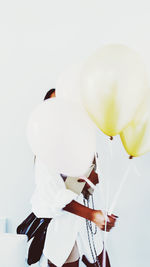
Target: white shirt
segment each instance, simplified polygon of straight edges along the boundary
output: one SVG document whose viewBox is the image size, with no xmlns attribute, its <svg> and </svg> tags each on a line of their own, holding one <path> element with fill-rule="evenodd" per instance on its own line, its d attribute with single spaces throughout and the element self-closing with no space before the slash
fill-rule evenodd
<svg viewBox="0 0 150 267">
<path fill-rule="evenodd" d="M 86 223 L 85 219 L 81 217 L 68 212 L 63 210 L 64 207 L 73 200 L 75 200 L 83 205 L 83 198 L 82 194 L 79 196 L 75 193 L 65 187 L 65 183 L 59 174 L 50 174 L 48 168 L 40 160 L 36 158 L 35 169 L 35 177 L 36 187 L 31 200 L 32 210 L 37 217 L 53 218 L 48 226 L 44 248 L 40 266 L 47 267 L 47 258 L 54 264 L 59 267 L 63 265 L 68 257 L 76 241 L 79 249 L 80 256 L 82 257 L 83 253 L 88 258 L 90 262 L 93 262 L 89 245 L 87 233 L 86 228 Z M 103 246 L 101 235 L 101 231 L 98 229 L 97 233 L 95 236 L 95 243 L 98 255 L 102 252 Z M 95 209 L 100 209 L 99 202 L 99 198 L 100 192 L 98 183 L 95 190 L 93 195 L 94 199 L 97 203 L 95 203 Z"/>
</svg>

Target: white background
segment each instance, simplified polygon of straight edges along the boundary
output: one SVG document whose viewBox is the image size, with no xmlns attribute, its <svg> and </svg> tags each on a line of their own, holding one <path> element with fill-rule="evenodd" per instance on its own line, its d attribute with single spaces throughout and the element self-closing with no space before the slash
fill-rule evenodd
<svg viewBox="0 0 150 267">
<path fill-rule="evenodd" d="M 58 75 L 70 64 L 83 60 L 103 44 L 110 43 L 119 43 L 126 44 L 140 52 L 147 66 L 148 73 L 150 77 L 150 6 L 149 1 L 123 1 L 69 0 L 37 0 L 15 1 L 6 0 L 0 3 L 0 25 L 1 29 L 0 38 L 0 120 L 1 127 L 0 132 L 0 215 L 8 218 L 7 232 L 15 232 L 16 225 L 22 221 L 29 213 L 31 208 L 29 201 L 34 188 L 33 165 L 33 157 L 26 139 L 26 126 L 29 115 L 34 106 L 41 102 L 47 90 L 55 86 Z M 119 220 L 116 228 L 110 234 L 108 241 L 109 251 L 113 267 L 141 267 L 150 265 L 149 252 L 150 235 L 149 224 L 150 217 L 149 212 L 149 202 L 150 182 L 149 178 L 150 166 L 150 153 L 134 161 L 140 174 L 139 176 L 133 170 L 130 174 L 117 204 L 115 212 L 119 215 Z M 106 164 L 103 152 L 108 139 L 102 135 L 98 142 L 98 148 L 103 159 L 103 168 L 113 168 L 111 180 L 113 191 L 116 187 L 127 165 L 127 155 L 122 148 L 119 140 L 114 141 L 113 150 L 113 160 Z"/>
</svg>

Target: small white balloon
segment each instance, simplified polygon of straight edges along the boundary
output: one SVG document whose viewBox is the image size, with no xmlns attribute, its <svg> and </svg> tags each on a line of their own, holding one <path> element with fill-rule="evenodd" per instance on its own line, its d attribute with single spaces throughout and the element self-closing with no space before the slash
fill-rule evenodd
<svg viewBox="0 0 150 267">
<path fill-rule="evenodd" d="M 57 98 L 53 98 L 45 101 L 36 108 L 31 115 L 27 128 L 27 132 L 29 143 L 34 154 L 46 164 L 50 171 L 65 174 L 71 176 L 79 176 L 84 175 L 90 166 L 93 160 L 94 154 L 96 147 L 96 142 L 95 127 L 82 107 L 74 103 L 70 103 L 61 99 Z"/>
</svg>

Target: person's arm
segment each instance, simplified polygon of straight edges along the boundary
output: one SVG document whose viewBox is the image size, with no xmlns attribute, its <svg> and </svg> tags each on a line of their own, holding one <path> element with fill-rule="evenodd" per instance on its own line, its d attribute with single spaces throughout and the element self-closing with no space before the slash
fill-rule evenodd
<svg viewBox="0 0 150 267">
<path fill-rule="evenodd" d="M 64 210 L 74 214 L 82 217 L 91 221 L 97 225 L 101 230 L 105 230 L 105 216 L 101 210 L 95 210 L 88 208 L 74 200 L 68 204 L 63 208 Z M 117 216 L 116 216 L 112 214 L 107 216 L 107 226 L 106 230 L 108 231 L 112 230 L 110 229 L 115 226 L 115 224 Z M 98 177 L 97 173 L 93 170 L 90 175 L 88 179 L 96 185 L 99 181 L 98 182 Z M 90 186 L 86 183 L 85 187 L 86 189 L 86 191 L 89 187 Z M 80 182 L 83 182 L 83 180 L 79 178 Z"/>
<path fill-rule="evenodd" d="M 74 214 L 82 217 L 91 221 L 93 221 L 94 217 L 94 210 L 90 209 L 91 208 L 86 207 L 83 205 L 74 200 L 68 204 L 63 208 L 64 210 Z"/>
<path fill-rule="evenodd" d="M 74 214 L 82 217 L 91 221 L 97 225 L 101 230 L 105 230 L 105 217 L 102 211 L 100 210 L 94 210 L 84 206 L 76 201 L 72 200 L 74 201 L 71 202 L 63 208 L 64 210 Z M 118 217 L 112 214 L 107 216 L 107 226 L 106 231 L 110 231 L 112 227 L 116 226 L 115 225 L 116 219 Z"/>
</svg>

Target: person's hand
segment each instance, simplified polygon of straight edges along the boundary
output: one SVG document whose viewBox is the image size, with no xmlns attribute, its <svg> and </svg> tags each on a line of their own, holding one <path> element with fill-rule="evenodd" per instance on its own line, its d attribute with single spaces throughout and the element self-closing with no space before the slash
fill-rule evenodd
<svg viewBox="0 0 150 267">
<path fill-rule="evenodd" d="M 108 232 L 115 226 L 116 220 L 118 217 L 113 214 L 105 216 L 103 212 L 100 210 L 95 210 L 94 214 L 93 221 L 101 230 L 105 231 L 105 226 L 106 220 L 107 218 L 106 231 Z"/>
</svg>

